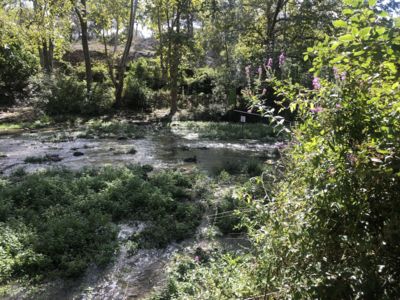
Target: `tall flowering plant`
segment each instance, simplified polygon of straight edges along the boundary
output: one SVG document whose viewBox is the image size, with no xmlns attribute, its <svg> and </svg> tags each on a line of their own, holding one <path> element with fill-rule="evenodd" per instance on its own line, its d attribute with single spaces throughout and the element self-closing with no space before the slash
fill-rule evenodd
<svg viewBox="0 0 400 300">
<path fill-rule="evenodd" d="M 286 54 L 282 51 L 277 60 L 278 62 L 278 69 L 274 69 L 274 60 L 270 57 L 265 60 L 264 64 L 257 67 L 257 73 L 252 73 L 252 66 L 247 66 L 245 69 L 247 81 L 247 87 L 242 91 L 243 95 L 249 104 L 249 111 L 256 109 L 261 114 L 269 119 L 276 130 L 278 134 L 289 131 L 287 127 L 284 123 L 285 119 L 277 113 L 280 111 L 273 106 L 268 104 L 268 99 L 274 98 L 271 89 L 277 81 L 287 75 L 287 59 Z M 279 73 L 279 76 L 276 74 Z"/>
<path fill-rule="evenodd" d="M 275 293 L 279 298 L 330 299 L 396 299 L 400 297 L 398 264 L 400 257 L 399 237 L 400 227 L 400 113 L 400 19 L 379 10 L 374 0 L 345 0 L 344 19 L 335 21 L 336 34 L 318 43 L 305 54 L 305 60 L 313 60 L 309 85 L 294 84 L 290 77 L 278 78 L 273 74 L 265 79 L 274 89 L 282 108 L 296 112 L 297 122 L 292 131 L 294 142 L 286 154 L 284 179 L 274 185 L 264 209 L 259 215 L 252 237 L 260 253 L 256 270 L 258 278 L 264 278 L 262 291 Z"/>
</svg>

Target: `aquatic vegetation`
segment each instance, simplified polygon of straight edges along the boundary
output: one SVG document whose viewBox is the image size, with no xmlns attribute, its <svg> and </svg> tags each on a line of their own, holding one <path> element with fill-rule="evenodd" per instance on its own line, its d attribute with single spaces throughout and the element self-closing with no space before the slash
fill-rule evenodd
<svg viewBox="0 0 400 300">
<path fill-rule="evenodd" d="M 138 165 L 120 168 L 85 169 L 76 173 L 61 168 L 38 173 L 14 175 L 1 183 L 0 196 L 0 279 L 2 283 L 25 276 L 43 278 L 55 276 L 72 277 L 78 276 L 92 263 L 104 266 L 109 262 L 118 247 L 116 223 L 126 220 L 136 220 L 145 221 L 149 224 L 145 232 L 138 237 L 133 236 L 131 240 L 136 240 L 137 247 L 162 247 L 173 240 L 181 240 L 192 235 L 199 223 L 203 212 L 203 206 L 191 196 L 190 189 L 197 176 L 185 175 L 172 171 L 163 171 L 156 174 L 148 175 L 149 168 L 143 168 Z"/>
<path fill-rule="evenodd" d="M 179 135 L 179 130 L 188 130 L 198 134 L 200 138 L 204 138 L 220 140 L 228 140 L 249 139 L 270 142 L 276 140 L 277 132 L 274 131 L 274 128 L 266 124 L 260 123 L 246 123 L 246 124 L 222 122 L 200 122 L 189 121 L 185 122 L 172 122 L 172 130 L 177 132 Z"/>
<path fill-rule="evenodd" d="M 124 121 L 118 120 L 108 121 L 95 119 L 88 122 L 83 125 L 83 132 L 77 137 L 86 138 L 92 138 L 95 136 L 101 138 L 118 138 L 122 139 L 131 138 L 143 138 L 145 133 L 145 129 L 137 125 L 130 123 L 126 120 Z"/>
</svg>

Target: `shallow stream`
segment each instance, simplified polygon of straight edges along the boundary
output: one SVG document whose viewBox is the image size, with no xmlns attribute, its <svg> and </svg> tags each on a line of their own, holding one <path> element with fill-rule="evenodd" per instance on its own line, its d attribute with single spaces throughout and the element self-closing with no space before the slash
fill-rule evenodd
<svg viewBox="0 0 400 300">
<path fill-rule="evenodd" d="M 26 133 L 19 135 L 0 137 L 0 172 L 7 175 L 21 167 L 30 172 L 41 169 L 57 166 L 63 166 L 75 170 L 88 166 L 95 167 L 110 165 L 115 166 L 134 163 L 152 165 L 156 168 L 191 166 L 196 166 L 200 169 L 211 173 L 219 169 L 227 163 L 235 163 L 242 164 L 251 159 L 258 159 L 263 160 L 277 157 L 276 144 L 270 143 L 260 143 L 248 140 L 238 141 L 216 141 L 200 139 L 194 134 L 179 134 L 169 131 L 161 130 L 152 132 L 141 139 L 125 139 L 121 140 L 117 138 L 96 139 L 78 138 L 80 132 L 45 132 Z M 60 161 L 50 161 L 42 163 L 25 163 L 24 160 L 28 157 L 44 157 L 47 155 Z M 133 154 L 128 153 L 132 148 L 137 151 Z"/>
<path fill-rule="evenodd" d="M 56 166 L 62 166 L 76 170 L 85 167 L 111 165 L 115 166 L 134 163 L 154 165 L 155 169 L 180 167 L 191 168 L 198 168 L 210 174 L 214 173 L 227 164 L 237 164 L 242 165 L 251 159 L 264 160 L 277 157 L 277 149 L 278 143 L 260 143 L 256 141 L 243 140 L 239 141 L 217 141 L 200 139 L 196 134 L 189 132 L 180 132 L 165 130 L 153 130 L 148 133 L 145 138 L 140 139 L 96 138 L 92 139 L 84 138 L 78 138 L 80 132 L 42 131 L 0 137 L 0 172 L 6 176 L 21 167 L 30 172 Z M 41 287 L 40 299 L 144 299 L 156 286 L 160 286 L 165 279 L 165 267 L 171 256 L 179 250 L 198 246 L 192 241 L 179 244 L 172 243 L 166 249 L 142 249 L 133 255 L 129 255 L 127 239 L 131 234 L 142 229 L 145 223 L 119 224 L 119 231 L 120 249 L 113 262 L 106 270 L 99 271 L 94 267 L 88 269 L 84 277 L 77 282 L 52 282 Z M 7 299 L 31 299 L 26 290 L 16 287 L 14 294 Z M 26 157 L 46 157 L 53 157 L 53 161 L 38 163 L 24 163 Z"/>
</svg>

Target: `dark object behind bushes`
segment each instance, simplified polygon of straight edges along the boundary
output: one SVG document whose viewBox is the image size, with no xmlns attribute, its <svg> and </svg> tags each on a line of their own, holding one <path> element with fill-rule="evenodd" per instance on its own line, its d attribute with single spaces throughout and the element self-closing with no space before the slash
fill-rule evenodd
<svg viewBox="0 0 400 300">
<path fill-rule="evenodd" d="M 147 234 L 140 238 L 141 246 L 163 246 L 172 240 L 180 240 L 191 235 L 199 224 L 202 210 L 199 204 L 190 200 L 188 190 L 192 184 L 193 178 L 174 172 L 162 172 L 151 176 L 147 175 L 148 167 L 131 166 L 117 169 L 107 168 L 98 170 L 88 169 L 78 172 L 63 170 L 52 170 L 42 173 L 13 175 L 9 180 L 0 180 L 0 258 L 0 283 L 25 276 L 32 277 L 53 275 L 72 277 L 80 275 L 91 262 L 102 266 L 109 262 L 117 248 L 117 228 L 114 223 L 126 220 L 142 220 L 150 223 L 146 230 Z"/>
<path fill-rule="evenodd" d="M 35 57 L 21 46 L 17 44 L 12 44 L 4 47 L 0 47 L 0 105 L 9 105 L 14 104 L 16 100 L 21 99 L 26 96 L 27 92 L 26 89 L 28 85 L 28 80 L 30 76 L 35 74 L 37 70 L 37 62 Z"/>
</svg>

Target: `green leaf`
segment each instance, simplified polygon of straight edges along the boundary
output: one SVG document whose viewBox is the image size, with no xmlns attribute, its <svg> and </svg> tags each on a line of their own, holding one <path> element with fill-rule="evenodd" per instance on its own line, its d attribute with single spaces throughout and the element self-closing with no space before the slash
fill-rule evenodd
<svg viewBox="0 0 400 300">
<path fill-rule="evenodd" d="M 346 27 L 347 25 L 348 24 L 344 21 L 342 20 L 337 20 L 333 22 L 333 26 L 338 28 L 341 27 Z"/>
<path fill-rule="evenodd" d="M 336 57 L 334 59 L 330 60 L 330 62 L 331 64 L 335 64 L 342 61 L 343 57 L 344 56 L 340 56 Z"/>
<path fill-rule="evenodd" d="M 400 28 L 400 17 L 395 17 L 397 18 L 394 18 L 395 27 L 398 28 Z"/>
<path fill-rule="evenodd" d="M 377 1 L 378 0 L 368 0 L 368 3 L 370 7 L 372 7 L 376 5 Z"/>
<path fill-rule="evenodd" d="M 359 56 L 364 54 L 366 52 L 363 50 L 361 50 L 353 53 L 355 57 L 356 56 Z"/>
<path fill-rule="evenodd" d="M 353 14 L 353 10 L 348 8 L 347 8 L 343 10 L 343 14 L 346 15 L 352 15 Z"/>
<path fill-rule="evenodd" d="M 397 71 L 396 65 L 394 63 L 390 62 L 384 62 L 383 65 L 393 73 L 396 73 Z"/>
<path fill-rule="evenodd" d="M 364 1 L 360 0 L 344 0 L 344 4 L 347 5 L 348 5 L 354 8 L 359 7 L 357 6 L 363 2 Z"/>
<path fill-rule="evenodd" d="M 354 36 L 350 34 L 345 34 L 347 35 L 340 36 L 339 39 L 341 41 L 347 42 L 352 41 L 354 40 Z"/>
<path fill-rule="evenodd" d="M 371 27 L 367 27 L 362 29 L 359 31 L 359 34 L 361 38 L 365 38 L 365 37 L 369 36 L 370 32 L 372 28 Z"/>
<path fill-rule="evenodd" d="M 380 35 L 383 35 L 385 33 L 386 29 L 383 27 L 380 27 L 376 28 L 376 32 Z"/>
<path fill-rule="evenodd" d="M 334 41 L 331 46 L 332 51 L 333 50 L 336 50 L 337 48 L 341 43 L 337 41 Z"/>
</svg>

